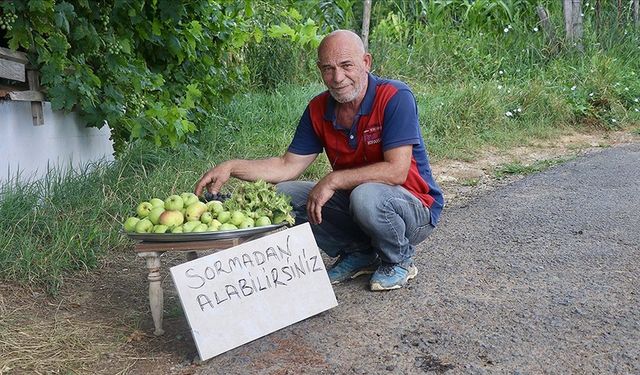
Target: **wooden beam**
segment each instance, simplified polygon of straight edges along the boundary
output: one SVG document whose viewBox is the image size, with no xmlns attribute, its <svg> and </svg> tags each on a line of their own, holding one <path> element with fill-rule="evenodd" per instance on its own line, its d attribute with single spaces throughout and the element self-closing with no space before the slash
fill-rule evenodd
<svg viewBox="0 0 640 375">
<path fill-rule="evenodd" d="M 39 91 L 28 90 L 26 91 L 15 91 L 9 92 L 9 99 L 16 101 L 25 101 L 40 102 L 44 101 L 44 95 Z"/>
<path fill-rule="evenodd" d="M 33 125 L 36 126 L 44 125 L 43 108 L 42 100 L 38 101 L 31 101 L 32 116 L 33 120 Z M 29 88 L 32 91 L 40 91 L 39 76 L 39 71 L 29 69 L 27 73 Z"/>
<path fill-rule="evenodd" d="M 4 78 L 16 81 L 25 82 L 25 64 L 23 63 L 10 60 L 0 57 L 0 78 Z"/>
<path fill-rule="evenodd" d="M 23 63 L 21 64 L 26 64 L 29 62 L 26 54 L 22 52 L 16 51 L 11 50 L 6 48 L 0 47 L 0 58 L 2 58 L 16 62 Z"/>
</svg>

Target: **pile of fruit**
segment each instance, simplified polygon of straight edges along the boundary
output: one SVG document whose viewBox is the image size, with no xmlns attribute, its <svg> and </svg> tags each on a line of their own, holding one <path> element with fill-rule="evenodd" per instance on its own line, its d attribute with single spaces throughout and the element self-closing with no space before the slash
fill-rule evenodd
<svg viewBox="0 0 640 375">
<path fill-rule="evenodd" d="M 294 219 L 291 213 L 292 209 L 288 197 L 277 192 L 274 186 L 264 181 L 242 183 L 232 194 L 215 194 L 205 193 L 204 197 L 200 198 L 193 193 L 188 192 L 171 195 L 164 200 L 156 198 L 138 204 L 136 208 L 136 215 L 126 219 L 124 223 L 124 230 L 128 233 L 178 233 L 226 231 L 278 224 L 285 222 L 290 225 L 294 225 Z"/>
</svg>

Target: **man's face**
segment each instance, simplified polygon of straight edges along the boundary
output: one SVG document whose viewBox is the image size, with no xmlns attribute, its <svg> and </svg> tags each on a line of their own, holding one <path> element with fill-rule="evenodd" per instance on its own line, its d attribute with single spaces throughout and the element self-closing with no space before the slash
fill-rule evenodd
<svg viewBox="0 0 640 375">
<path fill-rule="evenodd" d="M 349 45 L 337 39 L 328 43 L 319 54 L 318 66 L 324 82 L 333 98 L 340 103 L 346 103 L 358 99 L 366 87 L 371 59 L 369 55 Z"/>
</svg>

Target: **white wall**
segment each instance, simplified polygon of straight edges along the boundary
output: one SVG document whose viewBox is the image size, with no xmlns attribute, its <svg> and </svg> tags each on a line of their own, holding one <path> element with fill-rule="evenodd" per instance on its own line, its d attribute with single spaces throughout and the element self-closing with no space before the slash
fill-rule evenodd
<svg viewBox="0 0 640 375">
<path fill-rule="evenodd" d="M 14 101 L 0 101 L 0 183 L 15 179 L 16 175 L 20 172 L 20 179 L 24 181 L 41 178 L 46 172 L 48 163 L 52 167 L 68 169 L 70 165 L 77 168 L 93 161 L 113 161 L 113 150 L 112 143 L 109 139 L 111 130 L 105 125 L 101 129 L 84 127 L 75 113 L 67 114 L 60 112 L 52 112 L 50 102 L 43 102 L 44 125 L 34 126 L 32 118 L 30 102 Z"/>
</svg>

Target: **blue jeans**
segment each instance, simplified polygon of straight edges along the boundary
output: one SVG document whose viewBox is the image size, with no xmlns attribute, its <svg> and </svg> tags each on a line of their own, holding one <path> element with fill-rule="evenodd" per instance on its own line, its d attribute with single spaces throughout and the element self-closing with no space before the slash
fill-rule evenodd
<svg viewBox="0 0 640 375">
<path fill-rule="evenodd" d="M 350 191 L 337 191 L 322 209 L 322 224 L 311 226 L 318 246 L 329 256 L 334 257 L 352 252 L 376 252 L 384 263 L 400 263 L 413 257 L 415 253 L 414 246 L 426 239 L 434 228 L 430 223 L 430 211 L 418 199 L 401 186 L 394 186 L 378 183 L 365 183 Z M 300 224 L 308 221 L 306 206 L 308 194 L 316 183 L 304 181 L 290 181 L 277 184 L 278 191 L 290 196 L 293 209 L 296 216 L 296 224 Z"/>
</svg>

